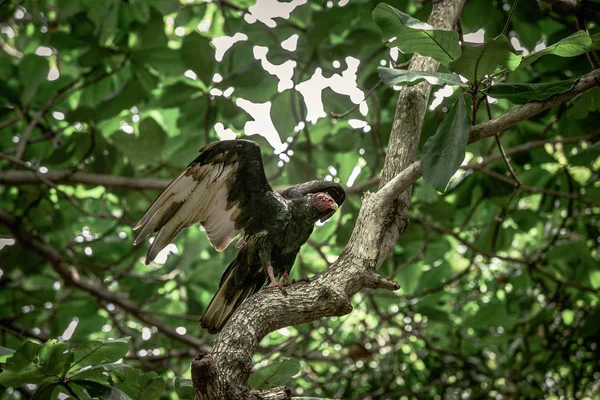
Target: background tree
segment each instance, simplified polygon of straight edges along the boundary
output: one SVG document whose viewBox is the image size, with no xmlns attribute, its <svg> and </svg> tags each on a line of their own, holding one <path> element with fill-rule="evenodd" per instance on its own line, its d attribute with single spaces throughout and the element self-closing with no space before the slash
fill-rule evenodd
<svg viewBox="0 0 600 400">
<path fill-rule="evenodd" d="M 193 398 L 192 370 L 197 392 L 275 398 L 306 395 L 322 398 L 496 398 L 585 397 L 597 394 L 600 378 L 598 339 L 600 277 L 598 217 L 600 210 L 598 107 L 600 75 L 596 53 L 600 3 L 559 0 L 515 3 L 489 0 L 390 1 L 388 5 L 370 1 L 291 2 L 228 0 L 211 2 L 166 0 L 109 1 L 67 0 L 0 2 L 0 224 L 0 350 L 2 398 L 135 398 Z M 332 221 L 317 229 L 301 253 L 291 277 L 312 275 L 331 267 L 310 282 L 292 286 L 285 299 L 276 291 L 262 292 L 245 304 L 217 338 L 201 331 L 197 321 L 217 287 L 220 275 L 233 253 L 214 253 L 203 233 L 191 228 L 155 264 L 143 265 L 144 247 L 132 247 L 132 227 L 157 193 L 211 140 L 250 135 L 261 144 L 268 178 L 279 187 L 314 178 L 334 179 L 347 186 L 349 199 Z M 438 31 L 421 25 L 427 19 Z"/>
</svg>

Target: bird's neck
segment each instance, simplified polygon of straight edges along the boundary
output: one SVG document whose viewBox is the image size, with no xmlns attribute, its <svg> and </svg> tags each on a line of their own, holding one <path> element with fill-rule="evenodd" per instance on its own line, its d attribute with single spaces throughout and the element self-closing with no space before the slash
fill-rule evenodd
<svg viewBox="0 0 600 400">
<path fill-rule="evenodd" d="M 292 200 L 290 206 L 290 211 L 292 215 L 292 219 L 308 225 L 314 225 L 318 218 L 318 214 L 315 208 L 310 199 L 301 198 Z"/>
</svg>

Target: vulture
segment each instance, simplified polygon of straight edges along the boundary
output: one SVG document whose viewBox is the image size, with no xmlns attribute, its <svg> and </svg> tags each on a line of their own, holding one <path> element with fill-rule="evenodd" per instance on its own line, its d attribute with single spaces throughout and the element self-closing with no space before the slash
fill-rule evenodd
<svg viewBox="0 0 600 400">
<path fill-rule="evenodd" d="M 157 233 L 149 249 L 145 263 L 151 263 L 160 251 L 174 239 L 181 230 L 198 222 L 202 225 L 212 246 L 220 253 L 240 234 L 235 246 L 239 251 L 222 276 L 218 290 L 201 318 L 201 325 L 211 333 L 220 331 L 236 308 L 247 298 L 265 287 L 278 287 L 285 293 L 281 279 L 288 283 L 288 276 L 300 248 L 309 238 L 317 221 L 324 222 L 333 215 L 345 200 L 345 193 L 341 185 L 327 181 L 312 181 L 295 185 L 280 193 L 272 189 L 266 178 L 259 145 L 253 141 L 237 139 L 214 142 L 202 148 L 198 157 L 180 174 L 167 187 L 152 204 L 133 230 L 140 230 L 133 244 L 138 244 L 152 233 Z"/>
</svg>

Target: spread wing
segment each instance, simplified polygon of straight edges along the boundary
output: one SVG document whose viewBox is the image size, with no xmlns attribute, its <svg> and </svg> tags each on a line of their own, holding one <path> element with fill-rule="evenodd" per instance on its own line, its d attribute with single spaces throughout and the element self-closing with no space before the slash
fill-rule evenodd
<svg viewBox="0 0 600 400">
<path fill-rule="evenodd" d="M 162 249 L 171 242 L 181 230 L 198 222 L 202 224 L 212 245 L 219 251 L 224 250 L 241 231 L 254 232 L 262 230 L 265 224 L 263 215 L 269 215 L 270 208 L 278 207 L 272 200 L 277 199 L 268 183 L 265 175 L 259 146 L 255 142 L 247 140 L 229 140 L 209 144 L 200 150 L 201 154 L 178 176 L 173 180 L 154 202 L 133 229 L 140 230 L 133 244 L 138 244 L 153 232 L 158 232 L 148 252 L 146 263 L 151 262 Z M 258 214 L 255 210 L 262 210 Z"/>
<path fill-rule="evenodd" d="M 313 194 L 321 192 L 329 194 L 335 201 L 339 207 L 341 207 L 346 197 L 345 191 L 341 185 L 335 182 L 318 180 L 311 181 L 294 185 L 285 190 L 280 194 L 286 199 L 290 199 L 302 197 L 308 194 Z M 323 218 L 327 219 L 334 213 L 330 210 L 319 212 L 319 219 Z"/>
</svg>

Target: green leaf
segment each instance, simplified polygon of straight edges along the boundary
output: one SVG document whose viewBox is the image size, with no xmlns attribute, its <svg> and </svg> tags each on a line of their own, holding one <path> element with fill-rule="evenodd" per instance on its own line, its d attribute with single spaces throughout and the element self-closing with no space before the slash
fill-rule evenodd
<svg viewBox="0 0 600 400">
<path fill-rule="evenodd" d="M 561 57 L 574 57 L 585 53 L 593 49 L 592 38 L 584 31 L 579 31 L 542 50 L 523 58 L 520 67 L 524 67 L 529 65 L 546 55 L 555 55 Z"/>
<path fill-rule="evenodd" d="M 0 374 L 0 384 L 6 387 L 11 387 L 15 388 L 26 383 L 36 383 L 47 377 L 38 367 L 38 362 L 37 355 L 41 345 L 30 341 L 25 341 L 7 361 L 6 366 Z"/>
<path fill-rule="evenodd" d="M 112 135 L 111 139 L 115 146 L 120 150 L 133 162 L 137 164 L 152 164 L 160 161 L 163 149 L 166 141 L 167 135 L 159 124 L 152 118 L 145 118 L 140 124 L 139 128 L 140 136 L 119 131 Z"/>
<path fill-rule="evenodd" d="M 69 368 L 73 358 L 73 354 L 68 344 L 52 339 L 46 342 L 40 349 L 38 355 L 39 369 L 47 375 L 57 375 L 61 377 L 64 377 Z"/>
<path fill-rule="evenodd" d="M 89 395 L 94 398 L 98 398 L 104 400 L 134 400 L 125 393 L 119 389 L 114 387 L 104 385 L 93 381 L 83 380 L 73 380 L 72 382 L 84 388 Z"/>
<path fill-rule="evenodd" d="M 0 346 L 0 363 L 3 363 L 15 353 L 15 350 L 8 348 Z"/>
<path fill-rule="evenodd" d="M 133 399 L 139 400 L 152 399 L 160 399 L 165 387 L 164 381 L 154 372 L 143 373 L 138 370 L 131 369 L 126 372 L 122 382 L 118 383 L 116 387 L 128 395 Z"/>
<path fill-rule="evenodd" d="M 134 77 L 147 94 L 148 93 L 155 89 L 158 86 L 159 78 L 152 73 L 145 65 L 133 62 L 132 65 L 132 69 Z"/>
<path fill-rule="evenodd" d="M 21 101 L 23 105 L 27 105 L 34 98 L 37 93 L 38 89 L 43 83 L 47 81 L 47 77 L 49 72 L 49 67 L 48 60 L 44 57 L 38 56 L 33 54 L 29 54 L 24 56 L 19 66 L 18 72 L 23 88 L 21 95 Z"/>
<path fill-rule="evenodd" d="M 248 380 L 248 384 L 253 387 L 259 389 L 264 389 L 285 384 L 290 378 L 298 373 L 300 369 L 300 363 L 294 359 L 281 359 L 268 366 L 257 371 L 250 375 Z"/>
<path fill-rule="evenodd" d="M 569 91 L 575 83 L 576 79 L 555 82 L 541 83 L 501 83 L 495 84 L 483 90 L 484 93 L 495 98 L 506 99 L 516 104 L 524 104 L 531 101 L 538 101 L 545 100 L 554 95 L 563 93 Z"/>
<path fill-rule="evenodd" d="M 177 75 L 181 75 L 186 71 L 186 67 L 182 61 L 181 53 L 180 50 L 169 49 L 162 46 L 157 46 L 155 47 L 144 48 L 137 51 L 133 54 L 133 61 L 140 63 L 146 63 L 159 72 L 163 74 L 172 76 Z"/>
<path fill-rule="evenodd" d="M 118 115 L 123 110 L 128 109 L 134 106 L 144 98 L 144 92 L 140 83 L 132 80 L 128 82 L 121 88 L 112 94 L 97 111 L 96 118 L 99 121 Z"/>
<path fill-rule="evenodd" d="M 572 325 L 572 324 L 574 320 L 574 313 L 573 311 L 569 309 L 566 309 L 562 311 L 562 319 L 564 324 L 568 326 Z"/>
<path fill-rule="evenodd" d="M 384 43 L 390 47 L 398 47 L 403 53 L 418 53 L 422 55 L 431 57 L 443 64 L 447 65 L 461 56 L 461 49 L 459 45 L 459 37 L 457 31 L 450 31 L 438 30 L 427 24 L 404 13 L 385 3 L 379 3 L 373 12 L 373 20 L 379 27 L 381 31 Z"/>
<path fill-rule="evenodd" d="M 468 140 L 468 132 L 472 125 L 467 115 L 464 97 L 460 96 L 444 120 L 439 126 L 435 134 L 427 140 L 423 148 L 423 153 L 421 164 L 424 180 L 440 192 L 444 192 L 450 179 L 454 174 L 463 161 Z"/>
<path fill-rule="evenodd" d="M 70 370 L 71 372 L 76 369 L 80 369 L 87 366 L 91 366 L 104 363 L 111 363 L 123 358 L 129 349 L 129 338 L 122 338 L 122 339 L 103 341 L 92 341 L 86 342 L 79 346 L 74 348 L 74 359 Z"/>
<path fill-rule="evenodd" d="M 165 15 L 175 12 L 179 9 L 180 5 L 178 0 L 145 0 L 149 4 L 162 14 Z"/>
<path fill-rule="evenodd" d="M 192 399 L 194 396 L 194 389 L 192 380 L 188 379 L 176 378 L 174 381 L 174 386 L 179 396 L 185 399 Z"/>
<path fill-rule="evenodd" d="M 190 85 L 180 81 L 164 88 L 160 97 L 157 101 L 157 106 L 163 108 L 168 108 L 180 106 L 190 102 L 194 96 L 199 94 L 202 95 L 203 93 L 198 87 Z"/>
<path fill-rule="evenodd" d="M 38 386 L 34 394 L 31 398 L 31 400 L 56 400 L 52 396 L 55 388 L 61 385 L 59 382 L 45 382 Z"/>
<path fill-rule="evenodd" d="M 92 366 L 80 372 L 67 375 L 72 379 L 89 380 L 94 381 L 99 383 L 108 384 L 108 377 L 106 373 L 114 370 L 118 370 L 122 369 L 131 368 L 131 365 L 123 364 L 106 363 Z"/>
<path fill-rule="evenodd" d="M 467 87 L 469 86 L 462 81 L 459 75 L 451 73 L 440 73 L 434 72 L 432 73 L 380 67 L 378 69 L 379 75 L 384 83 L 389 86 L 412 86 L 424 81 L 425 81 L 433 85 L 449 85 Z"/>
<path fill-rule="evenodd" d="M 505 35 L 500 35 L 481 44 L 462 43 L 462 55 L 455 61 L 450 64 L 450 70 L 463 76 L 471 83 L 479 82 L 488 75 L 494 73 L 499 67 L 514 71 L 519 65 L 522 56 L 515 54 L 513 49 Z"/>
<path fill-rule="evenodd" d="M 184 65 L 195 72 L 200 80 L 208 87 L 212 82 L 213 72 L 216 65 L 215 54 L 215 50 L 211 45 L 209 39 L 195 32 L 194 32 L 184 37 L 181 49 L 181 55 Z"/>
</svg>

